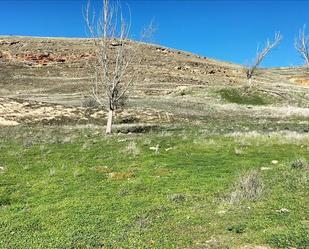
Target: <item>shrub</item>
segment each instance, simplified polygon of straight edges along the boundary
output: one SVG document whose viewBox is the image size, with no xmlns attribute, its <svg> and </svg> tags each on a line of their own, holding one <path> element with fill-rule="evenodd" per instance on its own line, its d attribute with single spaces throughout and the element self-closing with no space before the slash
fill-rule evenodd
<svg viewBox="0 0 309 249">
<path fill-rule="evenodd" d="M 246 225 L 244 224 L 236 224 L 238 225 L 234 225 L 227 228 L 228 231 L 233 232 L 239 234 L 244 233 L 246 228 Z"/>
<path fill-rule="evenodd" d="M 86 97 L 85 96 L 82 102 L 82 106 L 86 108 L 99 108 L 100 106 L 98 102 L 93 98 L 95 97 L 89 96 Z"/>
<path fill-rule="evenodd" d="M 297 159 L 291 162 L 290 164 L 291 168 L 295 169 L 299 169 L 308 168 L 309 166 L 308 161 L 307 163 L 306 159 L 302 158 L 298 159 Z"/>
<path fill-rule="evenodd" d="M 11 202 L 10 198 L 6 197 L 8 196 L 3 196 L 1 197 L 0 195 L 0 208 L 2 206 L 6 206 L 11 204 Z"/>
</svg>

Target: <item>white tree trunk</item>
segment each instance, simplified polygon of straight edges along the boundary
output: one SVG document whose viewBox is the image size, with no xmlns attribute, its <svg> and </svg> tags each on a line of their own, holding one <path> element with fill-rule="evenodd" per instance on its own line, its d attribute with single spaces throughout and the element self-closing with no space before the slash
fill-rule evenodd
<svg viewBox="0 0 309 249">
<path fill-rule="evenodd" d="M 113 110 L 109 110 L 108 114 L 107 125 L 106 130 L 106 134 L 111 134 L 112 130 L 112 124 L 113 114 Z"/>
<path fill-rule="evenodd" d="M 247 82 L 245 86 L 247 90 L 251 88 L 252 86 L 252 78 L 251 77 L 247 79 Z"/>
</svg>

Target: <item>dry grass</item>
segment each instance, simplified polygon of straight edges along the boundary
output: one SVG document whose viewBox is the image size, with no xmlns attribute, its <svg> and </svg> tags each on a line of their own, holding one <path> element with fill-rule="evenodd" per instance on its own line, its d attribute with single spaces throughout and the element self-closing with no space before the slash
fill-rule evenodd
<svg viewBox="0 0 309 249">
<path fill-rule="evenodd" d="M 260 198 L 263 190 L 263 183 L 260 175 L 258 171 L 256 170 L 252 170 L 241 177 L 239 178 L 234 187 L 234 189 L 231 193 L 228 199 L 228 203 L 233 204 L 238 203 L 244 200 L 252 200 L 254 201 Z"/>
<path fill-rule="evenodd" d="M 132 141 L 130 141 L 124 151 L 128 154 L 133 156 L 135 157 L 139 155 L 140 154 L 140 150 L 137 146 L 136 142 Z"/>
<path fill-rule="evenodd" d="M 94 167 L 91 169 L 97 173 L 106 174 L 106 173 L 110 173 L 112 171 L 109 167 L 105 166 L 98 166 Z"/>
<path fill-rule="evenodd" d="M 128 180 L 135 177 L 135 174 L 132 172 L 112 172 L 108 174 L 108 177 L 113 180 Z"/>
<path fill-rule="evenodd" d="M 232 137 L 234 138 L 236 143 L 242 146 L 254 145 L 257 146 L 263 144 L 273 145 L 278 144 L 294 144 L 302 146 L 302 145 L 305 146 L 309 144 L 309 134 L 307 133 L 301 133 L 289 131 L 272 132 L 266 133 L 260 133 L 256 131 L 252 131 L 248 132 L 233 132 L 226 135 L 228 137 Z"/>
</svg>

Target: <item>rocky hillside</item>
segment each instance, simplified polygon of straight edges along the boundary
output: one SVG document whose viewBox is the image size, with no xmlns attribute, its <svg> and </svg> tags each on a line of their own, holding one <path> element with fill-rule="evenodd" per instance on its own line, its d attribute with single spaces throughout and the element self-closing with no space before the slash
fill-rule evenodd
<svg viewBox="0 0 309 249">
<path fill-rule="evenodd" d="M 223 62 L 181 51 L 166 48 L 159 46 L 133 42 L 127 43 L 135 52 L 142 63 L 134 62 L 129 72 L 134 79 L 134 87 L 128 111 L 121 113 L 119 117 L 129 122 L 170 122 L 180 120 L 186 120 L 200 122 L 218 117 L 249 117 L 264 118 L 286 116 L 290 117 L 301 116 L 305 121 L 309 116 L 308 110 L 309 104 L 309 72 L 302 68 L 286 68 L 260 69 L 253 81 L 255 86 L 251 93 L 245 93 L 242 87 L 246 81 L 244 68 L 239 65 Z M 0 125 L 9 124 L 47 122 L 61 122 L 65 120 L 77 121 L 82 123 L 93 122 L 105 116 L 104 111 L 84 107 L 91 90 L 91 68 L 88 63 L 94 58 L 92 40 L 85 39 L 38 38 L 26 37 L 0 37 Z M 138 118 L 125 118 L 131 115 Z M 249 102 L 256 98 L 257 102 Z M 113 44 L 110 49 L 114 49 Z"/>
</svg>

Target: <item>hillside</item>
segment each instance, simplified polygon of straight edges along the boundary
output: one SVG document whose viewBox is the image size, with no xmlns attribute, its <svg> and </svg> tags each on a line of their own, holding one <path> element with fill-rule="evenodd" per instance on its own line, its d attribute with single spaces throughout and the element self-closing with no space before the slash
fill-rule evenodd
<svg viewBox="0 0 309 249">
<path fill-rule="evenodd" d="M 138 55 L 129 72 L 135 80 L 127 108 L 116 113 L 114 133 L 103 136 L 106 112 L 95 107 L 89 100 L 91 88 L 93 49 L 90 39 L 33 38 L 29 37 L 0 37 L 0 248 L 8 249 L 25 248 L 83 248 L 100 249 L 104 248 L 213 249 L 236 249 L 309 248 L 309 72 L 304 67 L 259 69 L 250 89 L 245 87 L 246 77 L 242 66 L 154 45 L 132 42 L 127 43 Z M 109 49 L 118 45 L 116 41 Z"/>
<path fill-rule="evenodd" d="M 130 72 L 134 78 L 134 88 L 129 104 L 130 108 L 119 116 L 118 122 L 176 122 L 180 121 L 201 122 L 207 122 L 218 119 L 242 119 L 257 120 L 273 118 L 277 119 L 298 118 L 302 121 L 308 120 L 309 114 L 308 108 L 309 98 L 309 73 L 303 68 L 286 68 L 260 69 L 258 74 L 253 81 L 255 86 L 252 92 L 243 97 L 243 86 L 246 81 L 244 70 L 242 66 L 215 60 L 180 51 L 152 45 L 133 42 L 129 42 L 129 46 L 133 47 L 141 60 L 140 64 L 135 61 Z M 47 123 L 97 123 L 106 116 L 103 111 L 86 108 L 82 107 L 91 91 L 91 68 L 88 63 L 93 57 L 93 51 L 92 42 L 88 39 L 34 38 L 28 37 L 0 37 L 0 102 L 1 124 L 34 123 L 42 122 Z"/>
</svg>

